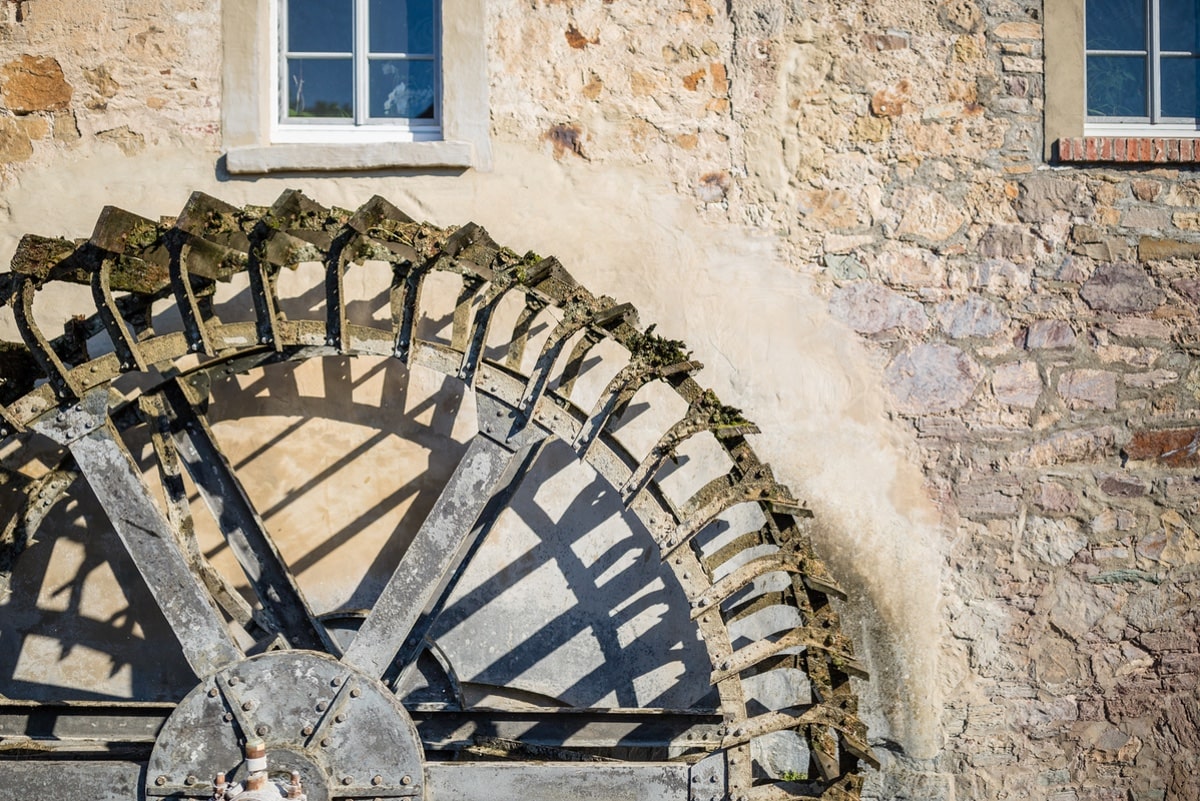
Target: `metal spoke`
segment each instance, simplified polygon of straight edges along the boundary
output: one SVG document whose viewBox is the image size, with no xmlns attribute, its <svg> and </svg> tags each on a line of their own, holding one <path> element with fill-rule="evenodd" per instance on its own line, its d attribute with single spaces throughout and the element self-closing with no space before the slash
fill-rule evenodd
<svg viewBox="0 0 1200 801">
<path fill-rule="evenodd" d="M 291 647 L 324 651 L 337 655 L 341 650 L 312 612 L 277 549 L 262 520 L 215 439 L 205 418 L 196 408 L 195 391 L 180 381 L 167 382 L 162 393 L 167 413 L 172 419 L 173 437 L 180 457 L 216 520 L 231 549 L 261 601 L 266 623 L 285 638 Z"/>
<path fill-rule="evenodd" d="M 73 411 L 60 414 L 54 421 L 38 425 L 40 432 L 66 444 L 179 641 L 187 661 L 200 678 L 244 657 L 233 641 L 225 623 L 181 547 L 179 534 L 172 530 L 107 415 L 107 391 L 90 394 Z"/>
<path fill-rule="evenodd" d="M 541 440 L 539 435 L 503 444 L 486 436 L 477 435 L 460 461 L 342 659 L 371 675 L 383 676 L 402 653 L 406 640 L 420 639 L 410 637 L 423 612 L 444 595 L 466 557 L 492 522 L 484 514 L 490 505 L 497 514 L 502 504 L 493 503 L 497 496 L 507 497 L 513 492 L 526 471 Z M 411 660 L 411 647 L 403 652 Z M 521 447 L 517 454 L 511 449 L 515 446 Z"/>
</svg>

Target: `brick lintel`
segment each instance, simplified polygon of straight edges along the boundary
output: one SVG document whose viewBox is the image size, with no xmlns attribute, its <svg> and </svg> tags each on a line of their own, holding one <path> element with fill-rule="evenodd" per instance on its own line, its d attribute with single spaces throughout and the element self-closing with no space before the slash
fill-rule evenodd
<svg viewBox="0 0 1200 801">
<path fill-rule="evenodd" d="M 1059 138 L 1056 143 L 1057 159 L 1060 163 L 1090 163 L 1163 164 L 1200 163 L 1200 137 L 1139 137 L 1094 136 L 1086 137 Z"/>
</svg>

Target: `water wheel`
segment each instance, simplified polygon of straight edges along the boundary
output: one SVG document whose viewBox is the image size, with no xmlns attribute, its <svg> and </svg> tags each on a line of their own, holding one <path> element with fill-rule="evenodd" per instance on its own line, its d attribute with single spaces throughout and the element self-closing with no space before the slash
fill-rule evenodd
<svg viewBox="0 0 1200 801">
<path fill-rule="evenodd" d="M 350 213 L 287 191 L 273 206 L 238 208 L 197 192 L 178 217 L 154 221 L 109 207 L 87 241 L 25 236 L 0 287 L 23 341 L 3 345 L 0 429 L 6 520 L 0 552 L 0 785 L 10 797 L 58 799 L 211 798 L 664 799 L 858 798 L 861 761 L 873 762 L 849 678 L 862 673 L 829 599 L 841 593 L 811 549 L 806 510 L 757 458 L 746 438 L 758 429 L 692 378 L 699 367 L 682 344 L 640 326 L 634 308 L 586 291 L 554 260 L 501 248 L 477 225 L 443 229 L 415 221 L 379 197 Z"/>
</svg>

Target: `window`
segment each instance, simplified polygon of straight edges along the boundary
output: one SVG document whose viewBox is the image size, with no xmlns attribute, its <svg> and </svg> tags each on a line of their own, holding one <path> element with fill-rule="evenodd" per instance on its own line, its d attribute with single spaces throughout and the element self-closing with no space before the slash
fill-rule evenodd
<svg viewBox="0 0 1200 801">
<path fill-rule="evenodd" d="M 318 128 L 333 132 L 356 126 L 388 127 L 390 134 L 411 138 L 438 139 L 440 132 L 439 51 L 439 22 L 435 0 L 285 0 L 282 4 L 279 37 L 280 127 L 299 134 Z"/>
<path fill-rule="evenodd" d="M 1045 129 L 1045 158 L 1062 162 L 1165 163 L 1200 163 L 1200 93 L 1200 14 L 1196 0 L 1056 0 L 1044 3 Z"/>
<path fill-rule="evenodd" d="M 221 4 L 223 41 L 222 136 L 226 170 L 234 174 L 422 168 L 491 168 L 486 49 L 486 0 L 226 0 Z"/>
<path fill-rule="evenodd" d="M 1086 46 L 1086 107 L 1087 123 L 1123 123 L 1153 125 L 1164 123 L 1183 123 L 1194 127 L 1197 116 L 1197 83 L 1200 78 L 1200 31 L 1197 27 L 1197 5 L 1195 0 L 1086 0 L 1085 36 Z"/>
</svg>

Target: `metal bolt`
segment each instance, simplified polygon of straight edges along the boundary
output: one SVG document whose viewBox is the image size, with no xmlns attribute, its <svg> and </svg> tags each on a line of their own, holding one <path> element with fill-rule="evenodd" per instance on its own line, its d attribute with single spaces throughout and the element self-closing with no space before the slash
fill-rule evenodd
<svg viewBox="0 0 1200 801">
<path fill-rule="evenodd" d="M 232 713 L 226 712 L 223 716 L 223 721 L 228 722 L 232 721 L 233 717 Z"/>
<path fill-rule="evenodd" d="M 309 725 L 304 727 L 301 733 L 305 736 L 311 736 L 314 730 L 313 726 Z"/>
<path fill-rule="evenodd" d="M 248 701 L 242 702 L 241 708 L 245 711 L 250 711 L 253 707 L 253 701 Z"/>
<path fill-rule="evenodd" d="M 268 726 L 264 724 L 260 724 L 256 729 L 256 734 L 261 737 L 267 735 L 270 730 Z"/>
<path fill-rule="evenodd" d="M 217 688 L 213 687 L 208 690 L 208 697 L 216 697 L 219 692 Z"/>
<path fill-rule="evenodd" d="M 316 710 L 319 712 L 325 711 L 329 704 L 325 701 L 319 701 L 316 706 Z"/>
<path fill-rule="evenodd" d="M 335 716 L 335 722 L 339 723 L 343 723 L 346 719 L 346 715 L 344 714 L 339 714 Z"/>
<path fill-rule="evenodd" d="M 408 775 L 404 775 L 401 779 L 401 784 L 408 787 L 412 782 L 412 778 Z"/>
<path fill-rule="evenodd" d="M 332 680 L 332 686 L 336 687 L 342 684 L 342 677 L 334 677 Z"/>
<path fill-rule="evenodd" d="M 710 775 L 709 782 L 711 783 L 715 783 L 719 780 L 718 779 L 716 775 L 712 775 L 711 777 Z"/>
<path fill-rule="evenodd" d="M 229 678 L 228 682 L 229 686 L 234 686 L 240 683 L 240 679 L 236 676 L 234 676 Z"/>
<path fill-rule="evenodd" d="M 344 785 L 349 785 L 353 783 L 353 779 L 349 776 L 342 777 L 341 783 Z"/>
<path fill-rule="evenodd" d="M 375 775 L 371 781 L 372 785 L 377 786 L 381 785 L 383 782 L 383 777 L 380 775 Z"/>
<path fill-rule="evenodd" d="M 185 779 L 185 785 L 190 786 L 195 785 L 198 781 L 196 775 L 188 775 Z"/>
<path fill-rule="evenodd" d="M 164 786 L 167 782 L 167 777 L 163 775 L 159 775 L 155 780 L 155 784 L 158 786 Z"/>
<path fill-rule="evenodd" d="M 320 741 L 320 746 L 324 748 L 328 748 L 331 742 L 330 738 L 326 737 Z"/>
<path fill-rule="evenodd" d="M 351 690 L 350 694 L 352 698 L 357 698 L 361 696 L 361 689 L 356 687 Z"/>
</svg>

